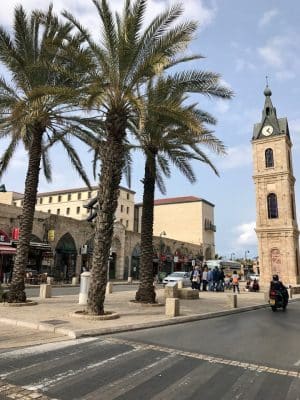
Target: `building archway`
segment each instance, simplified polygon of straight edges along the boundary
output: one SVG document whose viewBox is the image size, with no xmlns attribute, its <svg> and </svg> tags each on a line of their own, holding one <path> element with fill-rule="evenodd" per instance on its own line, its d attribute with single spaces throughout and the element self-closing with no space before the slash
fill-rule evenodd
<svg viewBox="0 0 300 400">
<path fill-rule="evenodd" d="M 109 274 L 108 272 L 109 279 L 115 279 L 117 271 L 121 271 L 121 264 L 120 266 L 121 258 L 121 242 L 118 237 L 114 237 L 112 241 L 110 256 L 109 261 Z"/>
<path fill-rule="evenodd" d="M 208 246 L 205 250 L 205 260 L 209 260 L 212 259 L 212 254 L 210 246 L 209 248 Z"/>
<path fill-rule="evenodd" d="M 55 260 L 55 274 L 54 278 L 58 280 L 63 280 L 70 281 L 76 272 L 76 263 L 77 253 L 75 241 L 70 233 L 66 233 L 61 237 L 56 246 L 55 253 L 56 251 Z"/>
</svg>

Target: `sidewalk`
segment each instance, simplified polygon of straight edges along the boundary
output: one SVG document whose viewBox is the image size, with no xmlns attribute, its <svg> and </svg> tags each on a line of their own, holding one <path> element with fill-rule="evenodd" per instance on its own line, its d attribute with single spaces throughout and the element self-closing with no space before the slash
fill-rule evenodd
<svg viewBox="0 0 300 400">
<path fill-rule="evenodd" d="M 69 315 L 76 311 L 85 310 L 84 306 L 78 304 L 78 295 L 57 296 L 47 299 L 32 298 L 32 300 L 38 301 L 38 305 L 33 306 L 13 307 L 0 303 L 0 324 L 6 324 L 21 328 L 34 329 L 51 333 L 59 336 L 66 335 L 72 338 L 77 338 L 85 336 L 94 336 L 116 332 L 139 329 L 185 322 L 245 311 L 265 307 L 264 293 L 255 293 L 241 292 L 238 296 L 238 309 L 231 309 L 228 303 L 228 293 L 200 292 L 199 300 L 180 300 L 180 316 L 172 318 L 165 316 L 165 306 L 149 306 L 129 302 L 135 297 L 135 291 L 124 291 L 110 294 L 106 296 L 105 305 L 105 311 L 115 311 L 121 316 L 117 319 L 99 321 L 80 319 Z M 164 289 L 156 289 L 157 299 L 160 303 L 165 303 Z M 300 295 L 294 295 L 292 299 L 300 299 Z"/>
</svg>

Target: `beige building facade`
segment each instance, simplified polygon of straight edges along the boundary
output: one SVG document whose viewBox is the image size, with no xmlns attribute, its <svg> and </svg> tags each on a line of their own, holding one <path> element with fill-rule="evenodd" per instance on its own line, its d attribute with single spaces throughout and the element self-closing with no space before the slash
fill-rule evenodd
<svg viewBox="0 0 300 400">
<path fill-rule="evenodd" d="M 299 232 L 297 222 L 295 199 L 295 179 L 293 175 L 292 156 L 291 152 L 292 144 L 290 139 L 288 123 L 286 118 L 277 118 L 276 110 L 271 101 L 271 90 L 267 87 L 265 91 L 265 102 L 261 122 L 254 125 L 254 129 L 252 141 L 253 155 L 254 180 L 256 195 L 256 230 L 258 241 L 260 280 L 263 285 L 268 285 L 274 274 L 278 274 L 283 283 L 295 285 L 300 283 L 299 260 Z"/>
<path fill-rule="evenodd" d="M 193 196 L 188 196 L 184 197 L 178 197 L 155 200 L 154 205 L 154 216 L 153 235 L 158 237 L 163 236 L 177 241 L 179 246 L 181 242 L 187 242 L 199 246 L 200 253 L 206 259 L 210 259 L 214 258 L 215 252 L 215 235 L 216 227 L 214 223 L 214 205 L 206 200 Z M 141 233 L 142 204 L 136 204 L 136 221 L 137 231 Z"/>
<path fill-rule="evenodd" d="M 37 197 L 36 210 L 46 212 L 46 213 L 64 216 L 80 220 L 85 220 L 89 217 L 90 210 L 85 206 L 97 196 L 97 186 L 93 186 L 90 191 L 87 187 L 81 188 L 75 188 L 63 190 L 42 193 L 38 193 Z M 123 187 L 120 187 L 118 206 L 116 213 L 116 221 L 117 221 L 124 225 L 125 229 L 128 230 L 133 231 L 134 219 L 134 198 L 135 192 Z M 7 204 L 13 204 L 20 208 L 23 201 L 19 194 L 15 193 L 12 197 L 10 192 L 3 193 L 0 193 L 0 202 Z"/>
</svg>

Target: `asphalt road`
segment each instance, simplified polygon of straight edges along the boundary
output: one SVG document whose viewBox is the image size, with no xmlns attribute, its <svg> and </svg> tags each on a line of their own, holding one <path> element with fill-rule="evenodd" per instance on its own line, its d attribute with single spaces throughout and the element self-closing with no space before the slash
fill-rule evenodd
<svg viewBox="0 0 300 400">
<path fill-rule="evenodd" d="M 51 398 L 66 400 L 114 400 L 172 400 L 200 399 L 207 400 L 300 400 L 300 360 L 299 331 L 300 303 L 290 304 L 287 313 L 280 312 L 274 313 L 269 309 L 265 309 L 185 324 L 126 333 L 104 337 L 83 339 L 31 347 L 24 349 L 5 352 L 0 355 L 0 377 L 10 383 L 40 390 Z"/>
</svg>

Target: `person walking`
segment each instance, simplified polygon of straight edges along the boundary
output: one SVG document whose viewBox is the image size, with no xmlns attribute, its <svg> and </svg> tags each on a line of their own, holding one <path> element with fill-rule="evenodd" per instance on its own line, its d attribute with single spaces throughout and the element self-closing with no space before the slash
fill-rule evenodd
<svg viewBox="0 0 300 400">
<path fill-rule="evenodd" d="M 192 289 L 194 289 L 199 290 L 200 280 L 199 268 L 197 265 L 192 272 Z"/>
<path fill-rule="evenodd" d="M 207 276 L 208 288 L 209 291 L 213 291 L 213 273 L 210 267 L 208 270 Z"/>
<path fill-rule="evenodd" d="M 232 280 L 233 292 L 234 294 L 237 290 L 237 292 L 240 293 L 239 284 L 239 276 L 235 270 L 232 275 Z"/>
<path fill-rule="evenodd" d="M 202 289 L 203 291 L 207 291 L 208 277 L 208 269 L 206 264 L 203 265 L 202 280 Z"/>
</svg>

